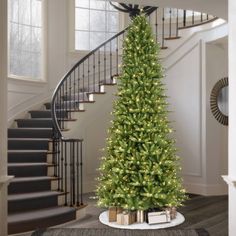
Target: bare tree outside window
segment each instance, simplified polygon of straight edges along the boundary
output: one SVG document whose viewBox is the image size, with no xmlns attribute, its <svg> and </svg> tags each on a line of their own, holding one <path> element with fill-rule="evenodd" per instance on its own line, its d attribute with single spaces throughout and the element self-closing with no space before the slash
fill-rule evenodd
<svg viewBox="0 0 236 236">
<path fill-rule="evenodd" d="M 12 75 L 33 78 L 42 78 L 42 19 L 42 0 L 9 0 L 9 65 L 9 74 Z"/>
<path fill-rule="evenodd" d="M 75 50 L 91 50 L 95 48 L 103 42 L 118 32 L 119 28 L 119 15 L 118 11 L 111 6 L 108 1 L 100 0 L 76 0 L 75 3 Z"/>
</svg>

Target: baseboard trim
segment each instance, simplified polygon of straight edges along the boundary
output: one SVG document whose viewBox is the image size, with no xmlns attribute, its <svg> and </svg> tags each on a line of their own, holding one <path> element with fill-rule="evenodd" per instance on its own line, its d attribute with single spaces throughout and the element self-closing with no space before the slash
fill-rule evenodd
<svg viewBox="0 0 236 236">
<path fill-rule="evenodd" d="M 187 192 L 189 193 L 198 194 L 206 196 L 210 196 L 227 195 L 228 193 L 228 189 L 226 184 L 210 185 L 201 184 L 191 183 L 184 183 L 184 186 Z"/>
</svg>

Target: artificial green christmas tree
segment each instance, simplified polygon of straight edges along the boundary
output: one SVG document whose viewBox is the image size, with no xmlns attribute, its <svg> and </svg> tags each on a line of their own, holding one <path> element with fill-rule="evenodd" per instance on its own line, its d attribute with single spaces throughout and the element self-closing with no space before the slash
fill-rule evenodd
<svg viewBox="0 0 236 236">
<path fill-rule="evenodd" d="M 114 105 L 114 109 L 113 113 L 114 117 L 107 141 L 106 155 L 102 159 L 100 170 L 99 184 L 97 188 L 98 202 L 98 206 L 109 207 L 114 206 L 121 207 L 128 210 L 144 210 L 155 207 L 165 207 L 180 206 L 185 199 L 185 191 L 181 185 L 181 180 L 178 176 L 179 167 L 178 158 L 176 155 L 175 140 L 169 136 L 172 130 L 169 126 L 168 117 L 168 111 L 164 86 L 162 82 L 164 76 L 162 67 L 158 59 L 158 55 L 160 50 L 159 46 L 155 43 L 151 28 L 143 14 L 134 18 L 125 39 L 123 49 L 122 72 L 119 78 L 117 100 Z"/>
</svg>

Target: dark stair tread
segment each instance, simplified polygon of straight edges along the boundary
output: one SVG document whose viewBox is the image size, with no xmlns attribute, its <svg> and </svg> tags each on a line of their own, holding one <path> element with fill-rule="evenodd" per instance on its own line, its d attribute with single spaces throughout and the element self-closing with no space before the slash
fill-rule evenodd
<svg viewBox="0 0 236 236">
<path fill-rule="evenodd" d="M 48 153 L 46 154 L 53 153 L 47 150 L 8 150 L 8 153 Z"/>
<path fill-rule="evenodd" d="M 8 138 L 51 138 L 53 135 L 53 130 L 52 128 L 34 127 L 19 127 L 17 128 L 9 128 L 8 131 Z"/>
<path fill-rule="evenodd" d="M 8 128 L 8 130 L 37 130 L 35 131 L 41 130 L 45 130 L 49 131 L 54 130 L 52 128 L 48 127 L 49 128 L 45 127 L 18 127 L 16 128 Z M 30 118 L 29 120 L 31 120 Z"/>
<path fill-rule="evenodd" d="M 26 182 L 30 182 L 45 181 L 49 180 L 53 181 L 54 180 L 58 180 L 58 178 L 56 177 L 44 176 L 40 176 L 38 177 L 20 177 L 14 178 L 11 182 L 11 183 Z"/>
<path fill-rule="evenodd" d="M 29 163 L 23 162 L 25 163 L 8 163 L 8 167 L 22 167 L 37 166 L 54 166 L 54 164 L 45 162 L 38 162 L 40 163 L 34 162 L 27 162 Z"/>
<path fill-rule="evenodd" d="M 42 113 L 51 113 L 47 110 L 31 110 L 27 112 L 31 113 L 35 113 L 33 112 Z"/>
<path fill-rule="evenodd" d="M 59 207 L 48 208 L 39 210 L 37 210 L 21 213 L 19 213 L 9 214 L 8 219 L 8 223 L 13 224 L 13 223 L 22 222 L 33 221 L 35 220 L 40 221 L 40 219 L 52 217 L 62 215 L 71 212 L 71 213 L 76 211 L 76 209 L 71 207 L 65 207 L 67 206 L 61 207 L 57 206 Z"/>
<path fill-rule="evenodd" d="M 8 140 L 12 140 L 27 141 L 52 141 L 52 139 L 48 138 L 8 138 Z"/>
<path fill-rule="evenodd" d="M 8 201 L 24 200 L 28 199 L 44 197 L 51 196 L 55 196 L 64 194 L 64 193 L 56 191 L 44 191 L 40 192 L 25 193 L 17 194 L 9 194 L 8 197 Z"/>
<path fill-rule="evenodd" d="M 182 37 L 178 36 L 172 36 L 170 37 L 166 37 L 165 40 L 171 40 L 180 39 Z"/>
<path fill-rule="evenodd" d="M 36 120 L 34 121 L 40 120 L 38 121 L 42 120 L 44 120 L 48 121 L 46 120 L 50 121 L 53 119 L 51 118 L 25 118 L 21 119 L 17 119 L 14 121 L 19 121 L 32 120 Z"/>
<path fill-rule="evenodd" d="M 88 94 L 94 94 L 99 95 L 99 94 L 103 95 L 107 93 L 105 92 L 88 92 Z"/>
<path fill-rule="evenodd" d="M 117 83 L 103 83 L 100 85 L 111 86 L 117 85 Z"/>
</svg>

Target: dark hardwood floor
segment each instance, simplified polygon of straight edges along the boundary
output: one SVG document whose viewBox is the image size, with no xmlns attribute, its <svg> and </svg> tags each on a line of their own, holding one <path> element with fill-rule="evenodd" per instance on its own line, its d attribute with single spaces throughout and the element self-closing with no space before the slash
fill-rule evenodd
<svg viewBox="0 0 236 236">
<path fill-rule="evenodd" d="M 209 232 L 211 236 L 228 236 L 228 196 L 216 196 L 208 197 L 197 195 L 191 195 L 189 200 L 184 204 L 186 205 L 178 209 L 185 217 L 185 222 L 179 226 L 174 228 L 184 228 L 188 229 L 205 228 Z M 67 225 L 67 227 L 72 228 L 103 228 L 107 227 L 99 222 L 98 219 L 99 214 L 105 209 L 96 208 L 96 200 L 88 198 L 94 194 L 85 194 L 85 202 L 88 203 L 87 211 L 87 215 L 82 219 L 76 222 Z"/>
</svg>

